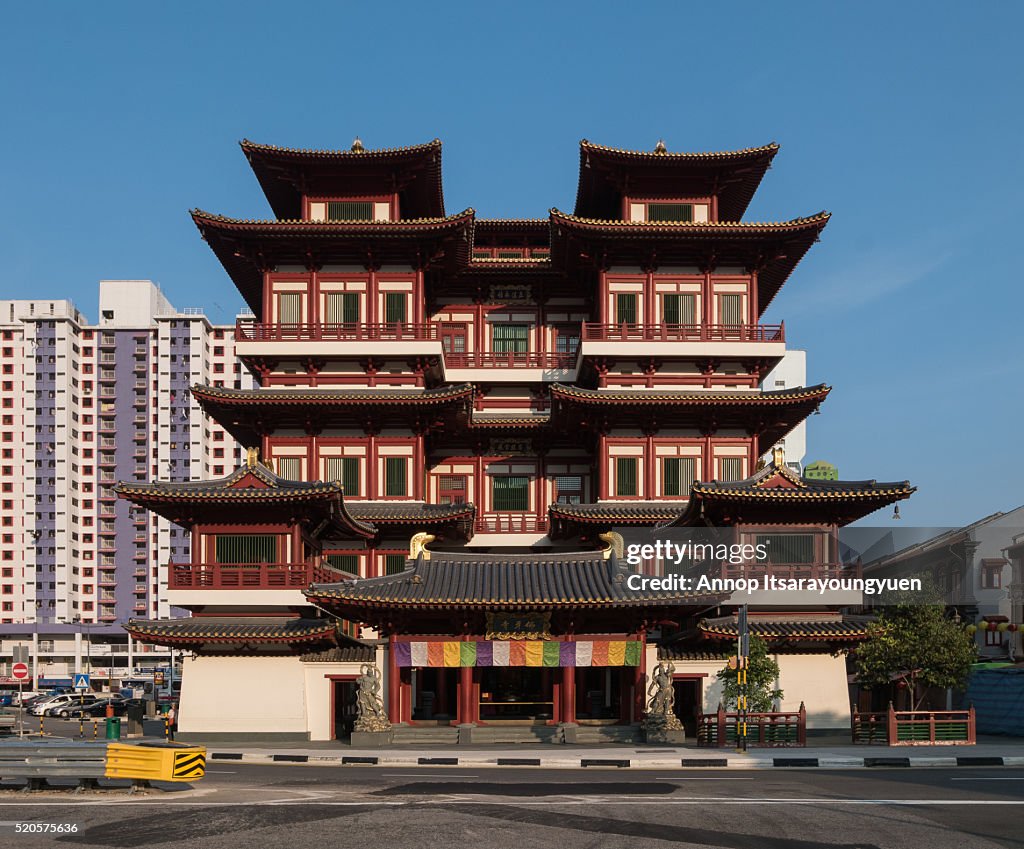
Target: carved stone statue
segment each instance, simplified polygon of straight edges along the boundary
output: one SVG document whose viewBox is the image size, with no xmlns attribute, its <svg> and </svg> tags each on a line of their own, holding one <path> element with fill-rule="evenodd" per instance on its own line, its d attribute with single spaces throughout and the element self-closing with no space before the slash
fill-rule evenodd
<svg viewBox="0 0 1024 849">
<path fill-rule="evenodd" d="M 647 692 L 649 701 L 644 720 L 644 728 L 647 741 L 657 743 L 682 743 L 685 739 L 683 728 L 681 723 L 674 713 L 674 703 L 675 699 L 673 683 L 674 664 L 670 661 L 659 662 L 652 674 L 652 680 Z"/>
<path fill-rule="evenodd" d="M 354 732 L 386 732 L 391 730 L 392 726 L 387 717 L 381 696 L 381 674 L 376 665 L 367 663 L 361 666 L 361 672 L 357 682 L 356 704 L 358 716 L 354 724 Z"/>
</svg>

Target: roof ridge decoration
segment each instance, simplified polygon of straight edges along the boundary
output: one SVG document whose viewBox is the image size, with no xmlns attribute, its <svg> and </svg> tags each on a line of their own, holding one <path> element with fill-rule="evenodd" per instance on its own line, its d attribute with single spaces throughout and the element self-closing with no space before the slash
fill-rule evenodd
<svg viewBox="0 0 1024 849">
<path fill-rule="evenodd" d="M 475 210 L 471 206 L 460 212 L 438 217 L 430 217 L 389 220 L 373 220 L 315 221 L 307 219 L 242 219 L 210 212 L 197 207 L 188 211 L 198 226 L 201 221 L 239 226 L 270 226 L 274 225 L 309 228 L 320 228 L 340 230 L 353 226 L 372 226 L 376 229 L 400 229 L 404 227 L 458 223 L 464 220 L 475 220 Z"/>
<path fill-rule="evenodd" d="M 191 387 L 191 393 L 200 397 L 228 401 L 243 400 L 247 402 L 256 401 L 280 402 L 322 400 L 326 401 L 355 399 L 373 402 L 381 400 L 408 403 L 456 399 L 473 393 L 472 383 L 460 383 L 431 388 L 399 388 L 381 387 L 345 389 L 310 388 L 306 389 L 261 387 L 252 389 L 238 389 L 197 384 Z"/>
<path fill-rule="evenodd" d="M 820 396 L 823 400 L 832 391 L 832 387 L 825 383 L 803 387 L 789 387 L 777 390 L 751 390 L 740 392 L 731 392 L 727 390 L 706 390 L 702 391 L 688 390 L 661 391 L 617 389 L 592 389 L 556 382 L 549 387 L 552 394 L 585 401 L 616 401 L 628 403 L 661 402 L 677 402 L 682 401 L 698 403 L 735 402 L 747 403 L 752 401 L 771 402 L 803 400 Z"/>
<path fill-rule="evenodd" d="M 773 141 L 765 145 L 725 151 L 683 152 L 668 152 L 662 141 L 653 151 L 646 151 L 621 148 L 593 143 L 586 139 L 581 139 L 580 144 L 581 152 L 589 151 L 656 160 L 676 160 L 691 161 L 704 159 L 711 160 L 725 160 L 750 157 L 768 153 L 772 158 L 780 149 L 779 144 Z"/>
<path fill-rule="evenodd" d="M 810 215 L 787 220 L 758 222 L 721 220 L 717 221 L 687 222 L 669 222 L 629 221 L 617 219 L 595 219 L 564 212 L 553 206 L 549 212 L 553 222 L 577 223 L 593 227 L 614 227 L 620 229 L 636 228 L 640 230 L 672 232 L 688 232 L 742 230 L 756 231 L 760 230 L 769 231 L 791 229 L 808 229 L 811 225 L 827 223 L 831 217 L 831 213 L 826 210 Z"/>
<path fill-rule="evenodd" d="M 238 143 L 245 153 L 253 152 L 257 153 L 261 152 L 300 156 L 319 157 L 366 157 L 425 152 L 442 149 L 441 139 L 435 138 L 429 142 L 413 145 L 375 149 L 365 148 L 360 144 L 358 148 L 354 145 L 347 149 L 331 149 L 297 148 L 259 143 L 244 138 Z"/>
</svg>

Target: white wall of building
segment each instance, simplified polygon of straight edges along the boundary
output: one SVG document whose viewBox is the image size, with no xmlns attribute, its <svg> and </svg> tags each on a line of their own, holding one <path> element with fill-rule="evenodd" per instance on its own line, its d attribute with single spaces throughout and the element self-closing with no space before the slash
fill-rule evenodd
<svg viewBox="0 0 1024 849">
<path fill-rule="evenodd" d="M 807 377 L 806 362 L 806 352 L 802 350 L 788 350 L 780 362 L 767 374 L 762 383 L 761 388 L 766 391 L 780 390 L 806 386 Z M 786 462 L 796 471 L 802 472 L 807 448 L 806 432 L 807 426 L 806 422 L 801 422 L 781 441 L 775 444 L 784 446 Z M 765 449 L 764 456 L 770 459 L 772 446 L 760 446 Z"/>
</svg>

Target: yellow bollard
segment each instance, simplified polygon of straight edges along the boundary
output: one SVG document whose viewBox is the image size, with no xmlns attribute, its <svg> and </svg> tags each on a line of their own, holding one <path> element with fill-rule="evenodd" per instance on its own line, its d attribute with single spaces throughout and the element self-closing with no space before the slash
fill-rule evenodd
<svg viewBox="0 0 1024 849">
<path fill-rule="evenodd" d="M 170 734 L 170 724 L 169 719 L 166 714 L 164 717 L 165 733 L 165 740 L 169 740 Z"/>
<path fill-rule="evenodd" d="M 98 734 L 98 720 L 93 719 L 93 737 L 94 741 L 97 740 Z"/>
<path fill-rule="evenodd" d="M 40 731 L 39 729 L 40 736 L 44 736 L 43 717 L 44 716 L 40 715 Z"/>
</svg>

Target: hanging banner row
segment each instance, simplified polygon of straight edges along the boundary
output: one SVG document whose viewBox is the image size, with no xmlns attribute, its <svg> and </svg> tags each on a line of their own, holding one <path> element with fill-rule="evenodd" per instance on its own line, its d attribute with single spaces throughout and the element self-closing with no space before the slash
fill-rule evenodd
<svg viewBox="0 0 1024 849">
<path fill-rule="evenodd" d="M 394 646 L 398 667 L 575 667 L 636 666 L 642 665 L 642 643 L 638 641 L 603 641 L 484 640 L 480 641 L 397 641 Z"/>
</svg>

